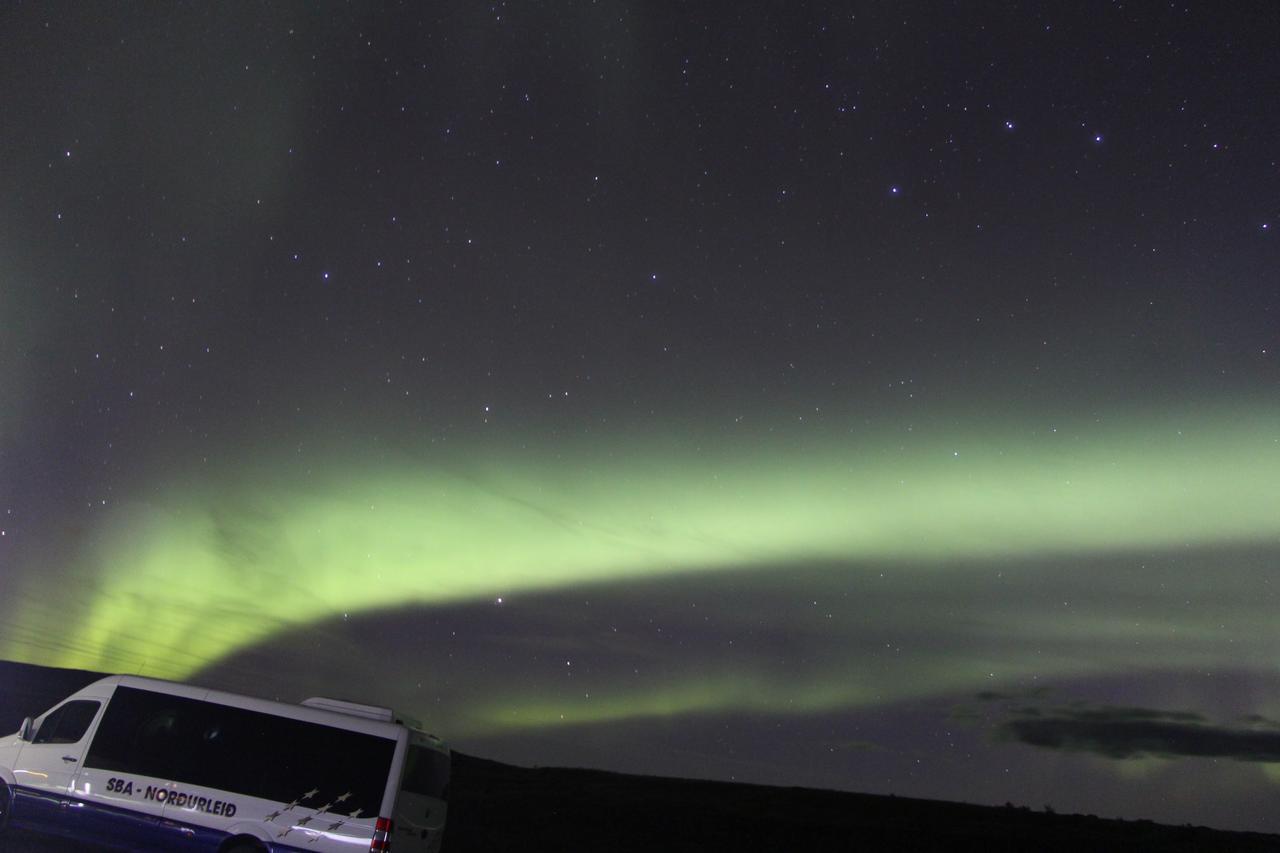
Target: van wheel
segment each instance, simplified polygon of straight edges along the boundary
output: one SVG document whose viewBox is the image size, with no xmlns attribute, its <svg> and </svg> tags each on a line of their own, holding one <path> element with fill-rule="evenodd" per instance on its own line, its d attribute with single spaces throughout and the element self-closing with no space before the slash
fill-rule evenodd
<svg viewBox="0 0 1280 853">
<path fill-rule="evenodd" d="M 0 783 L 0 838 L 5 835 L 12 799 L 12 795 L 8 786 L 4 783 Z"/>
</svg>

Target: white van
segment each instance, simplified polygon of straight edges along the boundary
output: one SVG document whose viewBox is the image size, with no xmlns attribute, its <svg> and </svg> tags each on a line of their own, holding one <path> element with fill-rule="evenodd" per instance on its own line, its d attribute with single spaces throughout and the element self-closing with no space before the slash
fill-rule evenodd
<svg viewBox="0 0 1280 853">
<path fill-rule="evenodd" d="M 444 829 L 451 757 L 446 745 L 387 708 L 319 698 L 293 705 L 144 678 L 116 675 L 88 685 L 36 719 L 27 718 L 18 734 L 0 738 L 0 834 L 7 826 L 133 851 L 208 851 L 222 853 L 387 851 L 419 853 L 439 850 Z"/>
</svg>

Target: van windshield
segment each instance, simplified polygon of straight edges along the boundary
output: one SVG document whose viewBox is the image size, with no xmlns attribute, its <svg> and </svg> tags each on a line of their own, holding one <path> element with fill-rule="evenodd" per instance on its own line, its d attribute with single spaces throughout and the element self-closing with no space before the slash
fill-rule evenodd
<svg viewBox="0 0 1280 853">
<path fill-rule="evenodd" d="M 116 772 L 137 774 L 212 788 L 316 810 L 357 817 L 376 817 L 380 811 L 395 747 L 395 740 L 240 708 L 121 686 L 111 698 L 85 760 L 85 766 Z"/>
</svg>

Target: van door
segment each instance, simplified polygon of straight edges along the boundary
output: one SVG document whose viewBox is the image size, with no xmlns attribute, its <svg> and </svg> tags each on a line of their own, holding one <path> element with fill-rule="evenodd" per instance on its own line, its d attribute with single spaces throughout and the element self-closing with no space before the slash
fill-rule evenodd
<svg viewBox="0 0 1280 853">
<path fill-rule="evenodd" d="M 86 736 L 100 709 L 101 701 L 85 699 L 76 699 L 65 702 L 46 713 L 38 720 L 33 740 L 20 748 L 14 767 L 16 794 L 13 815 L 15 823 L 52 834 L 74 837 L 81 833 L 80 814 L 83 803 L 73 796 L 73 785 L 89 740 Z"/>
<path fill-rule="evenodd" d="M 394 812 L 393 850 L 411 853 L 431 853 L 440 849 L 446 816 L 446 801 L 450 770 L 450 757 L 447 752 L 428 746 L 415 743 L 416 738 L 411 738 L 406 754 L 405 766 Z"/>
<path fill-rule="evenodd" d="M 76 792 L 87 803 L 80 823 L 89 837 L 114 840 L 121 844 L 154 849 L 161 834 L 162 813 L 169 788 L 174 787 L 161 768 L 171 763 L 171 757 L 183 753 L 174 735 L 179 722 L 172 696 L 121 686 L 115 690 L 91 739 L 91 743 L 82 761 L 83 767 L 76 781 Z"/>
</svg>

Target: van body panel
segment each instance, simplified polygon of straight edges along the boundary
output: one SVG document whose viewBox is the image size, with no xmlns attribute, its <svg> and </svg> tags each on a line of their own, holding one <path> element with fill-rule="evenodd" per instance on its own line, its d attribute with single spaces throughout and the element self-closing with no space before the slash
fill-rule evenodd
<svg viewBox="0 0 1280 853">
<path fill-rule="evenodd" d="M 164 832 L 159 811 L 146 812 L 114 807 L 106 803 L 82 798 L 70 794 L 59 797 L 60 810 L 56 812 L 44 811 L 20 822 L 23 827 L 45 833 L 60 827 L 64 830 L 56 833 L 61 837 L 86 840 L 111 839 L 111 843 L 123 849 L 153 847 L 170 850 L 170 833 Z M 75 816 L 73 824 L 65 823 L 65 815 L 72 811 Z M 28 799 L 24 795 L 23 802 L 24 808 Z M 20 795 L 29 793 L 20 789 Z"/>
<path fill-rule="evenodd" d="M 165 780 L 149 777 L 133 777 L 131 787 L 110 784 L 119 777 L 107 771 L 90 767 L 82 767 L 70 795 L 85 804 L 82 823 L 89 837 L 113 837 L 108 830 L 123 821 L 133 828 L 125 818 L 129 815 L 136 815 L 140 822 L 148 826 L 159 826 L 163 814 L 164 804 L 153 799 L 132 796 L 133 787 L 144 793 L 148 786 L 154 789 L 165 784 Z"/>
<path fill-rule="evenodd" d="M 317 850 L 315 844 L 308 844 L 302 835 L 298 842 L 288 843 L 263 832 L 255 826 L 243 825 L 226 831 L 189 823 L 141 814 L 131 809 L 118 808 L 98 803 L 81 801 L 79 805 L 87 816 L 76 834 L 55 832 L 44 822 L 35 822 L 33 826 L 15 820 L 11 825 L 15 828 L 32 829 L 47 835 L 91 841 L 95 844 L 126 850 L 162 850 L 174 853 L 215 851 L 228 837 L 245 835 L 257 838 L 273 853 Z M 368 839 L 361 839 L 355 847 L 349 841 L 341 849 L 347 851 L 367 849 Z M 16 792 L 26 800 L 34 795 L 22 788 Z"/>
<path fill-rule="evenodd" d="M 11 828 L 32 830 L 47 833 L 62 838 L 75 838 L 78 826 L 72 815 L 64 812 L 67 797 L 45 790 L 16 785 L 12 789 L 13 798 L 7 826 Z"/>
</svg>

